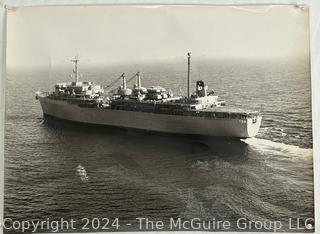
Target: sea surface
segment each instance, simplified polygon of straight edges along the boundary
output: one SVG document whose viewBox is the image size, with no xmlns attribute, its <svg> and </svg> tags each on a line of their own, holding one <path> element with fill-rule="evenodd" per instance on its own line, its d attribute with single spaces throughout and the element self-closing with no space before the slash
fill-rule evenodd
<svg viewBox="0 0 320 234">
<path fill-rule="evenodd" d="M 51 91 L 56 82 L 70 81 L 71 64 L 68 68 L 37 69 L 22 71 L 8 70 L 6 86 L 5 153 L 5 191 L 4 210 L 5 218 L 14 221 L 44 221 L 75 220 L 75 229 L 56 229 L 55 225 L 48 227 L 55 232 L 152 230 L 143 226 L 141 230 L 137 218 L 147 218 L 153 221 L 164 221 L 164 230 L 169 230 L 170 218 L 186 221 L 196 218 L 202 221 L 230 221 L 230 229 L 213 228 L 209 231 L 273 231 L 272 226 L 276 221 L 281 223 L 280 231 L 304 232 L 313 231 L 314 222 L 307 219 L 314 218 L 314 197 L 310 74 L 308 61 L 219 61 L 199 60 L 192 64 L 192 80 L 202 79 L 230 106 L 260 110 L 263 116 L 263 122 L 259 133 L 256 137 L 244 140 L 236 140 L 152 133 L 121 129 L 100 129 L 43 119 L 41 107 L 35 97 L 36 90 Z M 84 62 L 80 67 L 83 80 L 91 80 L 106 86 L 126 71 L 128 78 L 138 71 L 142 73 L 143 86 L 159 85 L 169 88 L 178 95 L 186 94 L 186 62 L 182 59 L 171 62 L 155 62 L 126 64 L 101 67 L 91 67 Z M 263 227 L 253 225 L 250 229 L 244 225 L 252 221 L 263 223 Z M 18 233 L 23 230 L 7 229 L 6 233 Z M 47 232 L 46 224 L 41 228 L 35 232 Z M 119 222 L 118 230 L 116 226 L 116 217 Z M 237 226 L 240 218 L 243 225 Z"/>
</svg>

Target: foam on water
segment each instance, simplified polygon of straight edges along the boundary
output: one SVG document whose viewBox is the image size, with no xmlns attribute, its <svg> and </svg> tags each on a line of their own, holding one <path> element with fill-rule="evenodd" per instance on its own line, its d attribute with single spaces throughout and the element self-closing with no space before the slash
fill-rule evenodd
<svg viewBox="0 0 320 234">
<path fill-rule="evenodd" d="M 258 138 L 247 138 L 249 139 L 240 140 L 251 146 L 257 149 L 264 151 L 264 150 L 268 151 L 272 150 L 276 152 L 277 151 L 283 152 L 284 153 L 288 153 L 296 155 L 299 155 L 307 157 L 312 157 L 313 148 L 302 148 L 298 146 L 292 145 L 287 144 L 278 142 L 274 142 L 270 140 Z"/>
<path fill-rule="evenodd" d="M 209 164 L 207 161 L 202 161 L 198 160 L 190 166 L 192 167 L 190 168 L 195 168 L 203 170 L 208 170 L 210 169 L 210 165 Z"/>
</svg>

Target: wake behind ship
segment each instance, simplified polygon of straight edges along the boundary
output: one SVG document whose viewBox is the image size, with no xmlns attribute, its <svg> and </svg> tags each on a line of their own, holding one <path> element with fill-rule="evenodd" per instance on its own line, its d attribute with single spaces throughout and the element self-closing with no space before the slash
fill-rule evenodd
<svg viewBox="0 0 320 234">
<path fill-rule="evenodd" d="M 200 80 L 196 82 L 196 89 L 194 93 L 191 93 L 190 82 L 190 53 L 188 53 L 188 95 L 185 97 L 174 96 L 171 91 L 159 86 L 153 86 L 146 88 L 142 86 L 140 73 L 138 72 L 127 81 L 124 73 L 116 80 L 111 83 L 108 87 L 109 89 L 122 79 L 122 85 L 112 92 L 105 93 L 103 88 L 88 81 L 79 81 L 78 62 L 78 58 L 71 60 L 74 64 L 73 76 L 76 81 L 67 83 L 57 83 L 55 86 L 55 91 L 51 93 L 45 92 L 37 92 L 36 97 L 40 102 L 44 116 L 48 116 L 83 124 L 121 127 L 168 133 L 201 135 L 242 138 L 254 137 L 258 132 L 261 124 L 262 118 L 261 114 L 257 111 L 253 111 L 231 108 L 227 108 L 224 101 L 219 99 L 214 91 L 208 92 L 204 81 Z M 127 83 L 136 78 L 136 83 L 131 90 L 127 87 Z"/>
</svg>

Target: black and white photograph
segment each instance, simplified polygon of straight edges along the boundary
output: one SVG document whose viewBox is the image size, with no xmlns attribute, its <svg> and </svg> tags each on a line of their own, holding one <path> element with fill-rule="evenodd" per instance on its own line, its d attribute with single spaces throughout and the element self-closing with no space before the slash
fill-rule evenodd
<svg viewBox="0 0 320 234">
<path fill-rule="evenodd" d="M 174 231 L 245 232 L 288 232 L 315 233 L 315 210 L 310 51 L 309 6 L 301 5 L 129 5 L 43 6 L 11 7 L 6 8 L 6 62 L 4 138 L 4 215 L 1 225 L 4 233 L 48 233 Z"/>
</svg>

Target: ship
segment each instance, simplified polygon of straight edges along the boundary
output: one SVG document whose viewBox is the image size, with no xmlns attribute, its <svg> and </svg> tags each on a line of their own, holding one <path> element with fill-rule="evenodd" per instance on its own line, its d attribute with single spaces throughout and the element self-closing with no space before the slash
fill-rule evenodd
<svg viewBox="0 0 320 234">
<path fill-rule="evenodd" d="M 55 84 L 55 88 L 53 92 L 44 92 L 40 91 L 36 92 L 36 99 L 38 99 L 42 108 L 43 116 L 88 125 L 136 129 L 163 133 L 200 135 L 218 137 L 245 138 L 253 137 L 258 134 L 262 119 L 261 111 L 253 110 L 247 110 L 236 108 L 228 107 L 225 101 L 220 99 L 216 94 L 214 90 L 208 91 L 208 87 L 202 79 L 195 82 L 195 90 L 191 92 L 191 83 L 190 68 L 191 54 L 187 53 L 187 96 L 175 96 L 170 89 L 167 89 L 157 85 L 151 86 L 146 88 L 142 86 L 141 72 L 137 72 L 134 76 L 127 80 L 125 73 L 121 74 L 117 79 L 113 81 L 107 86 L 103 87 L 90 81 L 79 81 L 80 76 L 78 67 L 79 61 L 78 56 L 71 60 L 74 65 L 72 77 L 74 81 Z M 133 80 L 136 81 L 132 88 L 128 88 L 128 83 Z M 111 87 L 117 85 L 119 82 L 121 85 L 110 91 Z"/>
</svg>

